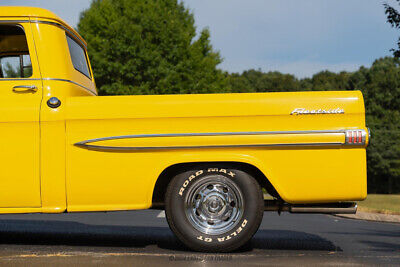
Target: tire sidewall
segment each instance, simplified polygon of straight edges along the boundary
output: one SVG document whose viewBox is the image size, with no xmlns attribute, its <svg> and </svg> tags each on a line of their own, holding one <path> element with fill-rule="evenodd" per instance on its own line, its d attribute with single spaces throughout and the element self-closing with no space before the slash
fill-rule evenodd
<svg viewBox="0 0 400 267">
<path fill-rule="evenodd" d="M 181 241 L 190 247 L 194 247 L 206 249 L 217 249 L 221 251 L 232 246 L 237 247 L 242 245 L 253 236 L 261 221 L 263 209 L 260 206 L 260 197 L 262 202 L 262 192 L 255 180 L 245 172 L 238 170 L 225 168 L 216 167 L 212 168 L 202 168 L 185 172 L 176 176 L 168 189 L 168 194 L 166 214 L 171 227 Z M 230 180 L 237 185 L 243 197 L 243 213 L 238 223 L 231 229 L 225 233 L 216 235 L 205 234 L 196 229 L 189 220 L 185 212 L 185 204 L 186 194 L 190 191 L 189 188 L 199 180 L 205 177 L 220 175 Z M 169 221 L 173 220 L 172 225 Z M 180 218 L 175 220 L 172 218 Z"/>
</svg>

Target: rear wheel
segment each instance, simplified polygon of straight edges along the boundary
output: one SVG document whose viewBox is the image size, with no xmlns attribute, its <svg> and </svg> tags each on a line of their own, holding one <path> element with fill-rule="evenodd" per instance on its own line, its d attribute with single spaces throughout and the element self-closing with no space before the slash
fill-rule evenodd
<svg viewBox="0 0 400 267">
<path fill-rule="evenodd" d="M 225 168 L 218 168 L 212 166 L 208 168 L 194 169 L 175 176 L 168 187 L 166 197 L 166 216 L 171 229 L 182 242 L 193 250 L 212 252 L 228 252 L 240 247 L 250 240 L 260 225 L 263 214 L 263 198 L 262 191 L 255 179 L 248 174 L 240 170 Z"/>
</svg>

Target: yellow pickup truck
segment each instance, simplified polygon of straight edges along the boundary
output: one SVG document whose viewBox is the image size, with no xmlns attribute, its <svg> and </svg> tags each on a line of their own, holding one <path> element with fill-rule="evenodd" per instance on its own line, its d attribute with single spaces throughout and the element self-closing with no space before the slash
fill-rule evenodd
<svg viewBox="0 0 400 267">
<path fill-rule="evenodd" d="M 24 7 L 1 7 L 0 12 L 0 213 L 53 213 L 150 209 L 165 209 L 168 222 L 172 230 L 181 241 L 194 250 L 220 252 L 233 250 L 248 242 L 257 230 L 265 211 L 316 213 L 353 213 L 357 210 L 354 201 L 365 199 L 367 193 L 366 170 L 366 147 L 369 141 L 369 132 L 365 125 L 365 113 L 362 93 L 357 91 L 233 94 L 122 96 L 98 96 L 87 52 L 87 45 L 81 36 L 56 15 L 44 9 Z M 264 201 L 266 192 L 272 197 Z"/>
</svg>

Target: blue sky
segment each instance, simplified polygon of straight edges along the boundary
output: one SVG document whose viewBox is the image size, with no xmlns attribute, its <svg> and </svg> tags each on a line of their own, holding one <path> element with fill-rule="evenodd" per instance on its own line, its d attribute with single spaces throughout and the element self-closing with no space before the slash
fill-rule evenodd
<svg viewBox="0 0 400 267">
<path fill-rule="evenodd" d="M 277 70 L 286 73 L 292 73 L 299 77 L 306 77 L 325 69 L 337 72 L 343 70 L 352 71 L 358 69 L 361 65 L 370 66 L 375 59 L 391 54 L 389 50 L 395 46 L 400 32 L 393 29 L 386 22 L 383 6 L 384 1 L 377 0 L 248 0 L 182 0 L 194 13 L 198 30 L 208 26 L 211 32 L 211 41 L 215 49 L 220 52 L 225 61 L 218 67 L 231 72 L 239 72 L 252 68 L 268 71 Z M 90 5 L 91 0 L 1 0 L 0 5 L 17 5 L 36 6 L 50 9 L 75 27 L 79 18 L 79 13 Z M 395 0 L 388 0 L 393 5 Z"/>
</svg>

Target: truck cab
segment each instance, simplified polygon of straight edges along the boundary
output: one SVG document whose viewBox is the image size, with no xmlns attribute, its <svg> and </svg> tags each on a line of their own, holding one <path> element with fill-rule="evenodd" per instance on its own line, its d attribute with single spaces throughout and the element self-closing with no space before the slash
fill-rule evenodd
<svg viewBox="0 0 400 267">
<path fill-rule="evenodd" d="M 0 9 L 0 81 L 1 85 L 0 96 L 1 101 L 0 110 L 0 124 L 2 136 L 0 143 L 2 163 L 7 166 L 2 173 L 2 177 L 8 177 L 0 180 L 0 208 L 11 209 L 18 208 L 39 208 L 43 206 L 42 197 L 46 195 L 46 186 L 42 187 L 40 178 L 47 172 L 52 172 L 53 184 L 58 176 L 63 183 L 63 168 L 59 169 L 62 160 L 57 160 L 56 166 L 47 164 L 45 168 L 41 168 L 41 154 L 54 153 L 43 147 L 40 140 L 47 140 L 51 144 L 52 150 L 59 148 L 63 151 L 65 130 L 65 125 L 63 121 L 63 106 L 56 109 L 49 109 L 45 102 L 52 96 L 56 96 L 62 104 L 68 96 L 90 96 L 97 95 L 96 89 L 86 50 L 86 44 L 79 34 L 51 12 L 37 8 L 8 7 Z M 49 189 L 49 194 L 58 194 L 52 190 L 57 190 L 57 186 Z M 56 158 L 63 157 L 63 153 L 57 153 Z M 64 196 L 65 191 L 59 193 Z M 50 209 L 55 208 L 52 204 Z M 59 170 L 54 172 L 53 168 Z"/>
</svg>

